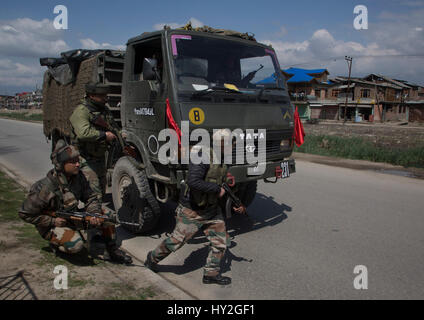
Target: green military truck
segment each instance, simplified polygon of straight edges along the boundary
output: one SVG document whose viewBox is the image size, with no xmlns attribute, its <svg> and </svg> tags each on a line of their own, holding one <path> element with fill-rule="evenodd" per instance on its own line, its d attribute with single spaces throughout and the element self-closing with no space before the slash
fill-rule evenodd
<svg viewBox="0 0 424 320">
<path fill-rule="evenodd" d="M 247 154 L 258 155 L 258 145 L 263 142 L 266 161 L 262 163 L 264 170 L 253 175 L 247 169 L 256 167 L 245 160 L 229 166 L 229 174 L 234 192 L 246 206 L 250 205 L 256 195 L 257 181 L 274 182 L 295 172 L 295 162 L 290 158 L 293 148 L 294 114 L 282 73 L 273 47 L 258 43 L 251 35 L 227 30 L 219 30 L 206 27 L 195 29 L 187 27 L 179 29 L 171 29 L 167 27 L 160 31 L 146 33 L 128 40 L 126 51 L 100 50 L 75 50 L 63 53 L 60 59 L 40 59 L 41 64 L 47 66 L 43 84 L 44 134 L 54 144 L 60 137 L 68 140 L 71 132 L 69 117 L 84 96 L 84 85 L 88 82 L 100 82 L 111 86 L 108 107 L 113 114 L 117 124 L 126 135 L 125 143 L 134 149 L 133 156 L 124 155 L 116 144 L 107 155 L 108 185 L 111 189 L 114 206 L 121 221 L 138 222 L 140 227 L 126 227 L 135 234 L 151 230 L 157 223 L 161 210 L 159 204 L 172 200 L 176 201 L 187 174 L 188 165 L 181 163 L 162 164 L 159 157 L 160 149 L 166 142 L 158 138 L 162 129 L 180 127 L 186 120 L 190 133 L 199 127 L 213 134 L 213 129 L 228 128 L 236 135 L 237 141 L 246 142 L 241 147 L 234 148 L 233 159 L 240 155 L 247 159 Z M 228 218 L 231 214 L 231 198 L 222 205 Z M 259 133 L 260 129 L 266 130 L 266 137 Z M 189 141 L 190 147 L 198 142 Z"/>
</svg>

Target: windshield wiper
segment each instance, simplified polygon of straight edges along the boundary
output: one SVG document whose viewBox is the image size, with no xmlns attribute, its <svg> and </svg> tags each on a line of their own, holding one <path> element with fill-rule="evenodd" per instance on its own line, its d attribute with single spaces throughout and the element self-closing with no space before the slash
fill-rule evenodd
<svg viewBox="0 0 424 320">
<path fill-rule="evenodd" d="M 280 90 L 285 91 L 285 89 L 280 87 L 267 87 L 269 88 L 262 87 L 259 92 L 257 96 L 257 97 L 259 100 L 262 96 L 264 91 L 267 90 Z"/>
<path fill-rule="evenodd" d="M 242 94 L 242 92 L 238 91 L 238 90 L 225 87 L 219 87 L 215 86 L 207 89 L 196 92 L 192 94 L 193 97 L 197 97 L 201 96 L 214 92 L 220 92 L 233 93 Z"/>
</svg>

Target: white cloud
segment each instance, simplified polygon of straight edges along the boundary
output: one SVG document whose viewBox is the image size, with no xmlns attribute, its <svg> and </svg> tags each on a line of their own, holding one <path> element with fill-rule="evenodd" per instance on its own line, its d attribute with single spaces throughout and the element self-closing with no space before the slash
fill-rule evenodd
<svg viewBox="0 0 424 320">
<path fill-rule="evenodd" d="M 309 39 L 301 42 L 292 42 L 265 40 L 260 41 L 265 43 L 271 44 L 277 53 L 282 68 L 293 66 L 301 68 L 328 68 L 331 77 L 342 75 L 347 76 L 347 65 L 344 59 L 345 55 L 353 57 L 352 76 L 362 76 L 372 73 L 380 73 L 388 76 L 417 82 L 423 84 L 424 63 L 423 59 L 403 57 L 398 55 L 421 54 L 424 50 L 424 41 L 419 38 L 424 36 L 422 31 L 417 29 L 415 22 L 411 22 L 408 30 L 405 25 L 400 25 L 400 32 L 388 32 L 386 27 L 387 34 L 383 37 L 380 33 L 384 26 L 374 26 L 375 30 L 367 36 L 368 43 L 361 43 L 336 39 L 326 28 L 315 31 Z"/>
<path fill-rule="evenodd" d="M 44 19 L 39 21 L 28 18 L 20 18 L 15 20 L 5 21 L 0 21 L 0 55 L 6 57 L 32 57 L 37 58 L 45 56 L 56 56 L 63 51 L 69 50 L 69 48 L 65 41 L 61 39 L 62 35 L 62 31 L 54 29 L 52 20 Z"/>
<path fill-rule="evenodd" d="M 113 45 L 109 43 L 98 43 L 93 40 L 89 38 L 85 38 L 87 39 L 80 39 L 80 41 L 84 49 L 109 49 L 120 50 L 124 50 L 126 49 L 125 45 Z"/>
<path fill-rule="evenodd" d="M 191 17 L 191 18 L 186 21 L 188 22 L 181 22 L 183 23 L 176 22 L 162 23 L 158 23 L 153 26 L 153 29 L 156 30 L 161 30 L 163 29 L 165 25 L 170 27 L 172 29 L 180 28 L 184 26 L 190 21 L 193 28 L 196 28 L 204 26 L 204 23 L 197 19 L 198 18 Z"/>
<path fill-rule="evenodd" d="M 0 59 L 0 86 L 9 86 L 11 85 L 15 86 L 28 87 L 35 87 L 36 84 L 41 84 L 43 78 L 44 68 L 38 65 L 24 64 L 19 62 L 15 62 L 9 59 Z"/>
</svg>

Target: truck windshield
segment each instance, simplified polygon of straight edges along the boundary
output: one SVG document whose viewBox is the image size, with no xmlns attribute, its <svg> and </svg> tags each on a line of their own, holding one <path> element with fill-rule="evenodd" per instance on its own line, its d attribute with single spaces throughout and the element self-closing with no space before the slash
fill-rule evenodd
<svg viewBox="0 0 424 320">
<path fill-rule="evenodd" d="M 264 94 L 264 90 L 273 94 L 286 94 L 283 79 L 274 51 L 259 45 L 247 44 L 234 40 L 227 40 L 204 36 L 186 35 L 180 35 L 172 34 L 171 38 L 172 50 L 176 78 L 178 85 L 179 93 L 215 92 L 222 94 L 231 94 L 235 91 L 248 94 Z M 214 90 L 214 88 L 219 89 L 226 88 L 230 90 Z"/>
</svg>

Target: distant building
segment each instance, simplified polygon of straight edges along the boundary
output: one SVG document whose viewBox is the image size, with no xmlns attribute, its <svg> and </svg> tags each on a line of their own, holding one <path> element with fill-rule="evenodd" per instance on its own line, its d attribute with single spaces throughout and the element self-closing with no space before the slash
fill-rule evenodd
<svg viewBox="0 0 424 320">
<path fill-rule="evenodd" d="M 329 72 L 325 69 L 317 69 L 313 70 L 294 68 L 281 70 L 286 77 L 291 100 L 298 108 L 301 119 L 316 119 L 339 120 L 343 119 L 346 113 L 346 120 L 355 121 L 424 121 L 424 87 L 403 80 L 399 80 L 376 74 L 371 74 L 363 78 L 355 78 L 351 77 L 350 82 L 347 77 L 336 77 L 332 79 L 328 79 Z"/>
<path fill-rule="evenodd" d="M 4 95 L 0 95 L 0 108 L 2 108 L 11 109 L 14 104 L 14 97 L 12 96 Z"/>
<path fill-rule="evenodd" d="M 31 92 L 26 92 L 16 93 L 13 100 L 13 104 L 11 108 L 14 109 L 38 109 L 42 108 L 42 92 L 39 88 L 35 91 Z"/>
<path fill-rule="evenodd" d="M 299 116 L 303 119 L 310 119 L 312 115 L 311 111 L 318 97 L 321 98 L 321 97 L 325 98 L 331 85 L 327 78 L 330 73 L 325 69 L 311 69 L 290 68 L 282 71 L 287 81 L 288 88 L 292 102 L 298 107 Z"/>
</svg>

